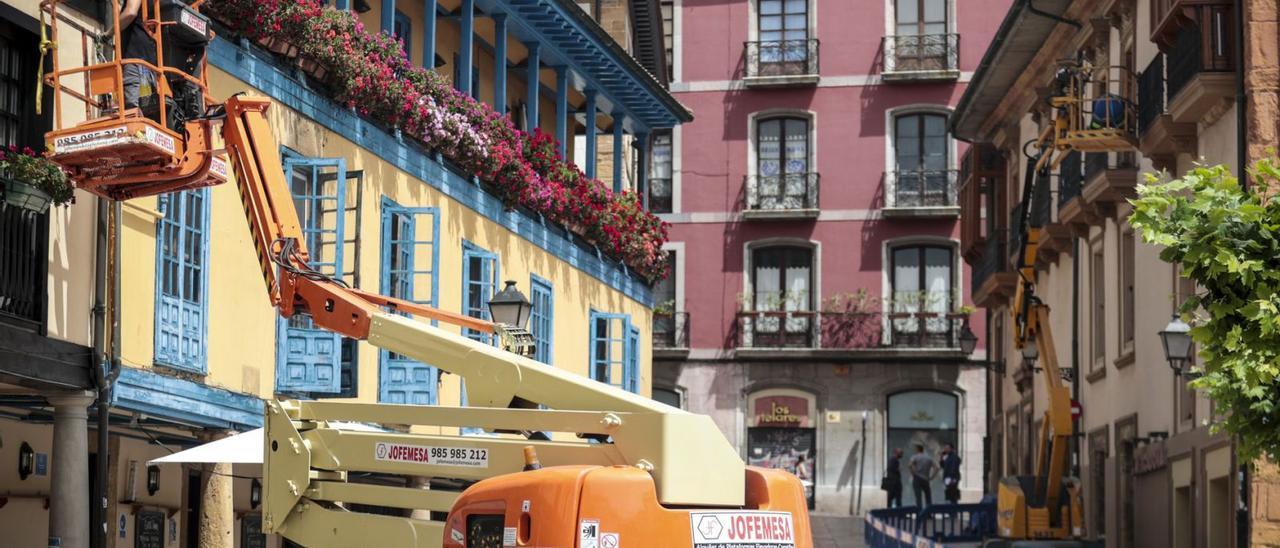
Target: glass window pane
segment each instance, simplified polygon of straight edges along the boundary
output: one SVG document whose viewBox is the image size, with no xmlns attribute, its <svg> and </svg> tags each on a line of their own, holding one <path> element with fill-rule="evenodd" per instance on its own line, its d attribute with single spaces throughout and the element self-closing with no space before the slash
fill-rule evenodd
<svg viewBox="0 0 1280 548">
<path fill-rule="evenodd" d="M 923 0 L 924 6 L 924 20 L 930 22 L 940 22 L 945 21 L 946 15 L 946 0 Z"/>
<path fill-rule="evenodd" d="M 760 32 L 781 30 L 782 26 L 782 18 L 779 16 L 765 16 L 760 18 Z"/>
<path fill-rule="evenodd" d="M 898 0 L 896 4 L 896 19 L 898 23 L 916 23 L 919 19 L 919 0 Z"/>
<path fill-rule="evenodd" d="M 918 248 L 902 248 L 894 251 L 893 260 L 893 276 L 894 310 L 900 312 L 915 311 L 916 307 L 915 299 L 909 298 L 921 291 L 920 282 L 920 253 Z"/>
<path fill-rule="evenodd" d="M 794 15 L 788 14 L 785 18 L 785 29 L 803 29 L 807 28 L 807 16 L 804 14 L 798 14 Z"/>
<path fill-rule="evenodd" d="M 780 14 L 782 11 L 783 2 L 780 0 L 761 0 L 759 3 L 760 15 L 773 15 Z"/>
</svg>

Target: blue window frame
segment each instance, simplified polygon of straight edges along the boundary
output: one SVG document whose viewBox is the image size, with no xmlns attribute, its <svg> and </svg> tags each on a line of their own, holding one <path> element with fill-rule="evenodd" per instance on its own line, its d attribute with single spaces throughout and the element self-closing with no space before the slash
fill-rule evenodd
<svg viewBox="0 0 1280 548">
<path fill-rule="evenodd" d="M 434 207 L 403 207 L 384 197 L 382 204 L 381 227 L 381 292 L 386 295 L 434 307 L 438 298 L 438 283 L 436 273 L 438 258 L 437 236 L 439 232 L 439 220 L 438 209 Z M 382 350 L 380 354 L 380 376 L 379 401 L 388 403 L 430 405 L 437 403 L 438 371 L 435 367 L 417 361 L 403 355 Z"/>
<path fill-rule="evenodd" d="M 475 99 L 479 100 L 480 94 L 480 85 L 479 68 L 473 64 L 471 79 L 471 96 Z M 460 89 L 458 85 L 462 78 L 461 73 L 460 56 L 455 52 L 453 59 L 453 80 L 455 89 Z"/>
<path fill-rule="evenodd" d="M 284 150 L 284 171 L 297 211 L 312 268 L 326 275 L 339 277 L 343 274 L 346 183 L 349 177 L 343 159 L 305 158 Z M 320 393 L 337 393 L 341 391 L 343 342 L 339 335 L 314 326 L 309 315 L 299 314 L 278 322 L 277 341 L 276 391 L 287 393 L 313 392 Z"/>
<path fill-rule="evenodd" d="M 475 318 L 489 319 L 488 302 L 496 292 L 496 282 L 499 272 L 499 260 L 496 254 L 479 247 L 467 241 L 463 241 L 463 262 L 462 313 Z M 486 344 L 491 344 L 492 335 L 464 328 L 463 335 Z"/>
<path fill-rule="evenodd" d="M 590 314 L 590 346 L 589 353 L 590 375 L 592 379 L 635 393 L 639 392 L 639 330 L 631 324 L 629 315 L 597 312 L 593 310 Z"/>
<path fill-rule="evenodd" d="M 157 277 L 155 335 L 155 361 L 160 364 L 201 373 L 207 372 L 206 342 L 208 310 L 208 294 L 209 190 L 205 188 L 160 196 L 160 207 L 165 216 L 157 221 Z"/>
<path fill-rule="evenodd" d="M 531 293 L 531 300 L 533 307 L 530 323 L 530 330 L 536 343 L 535 359 L 546 364 L 552 364 L 553 349 L 554 315 L 554 307 L 552 286 L 551 282 L 536 275 L 531 275 L 530 283 Z"/>
<path fill-rule="evenodd" d="M 394 36 L 402 40 L 403 44 L 401 49 L 410 60 L 413 56 L 409 53 L 412 47 L 412 23 L 410 18 L 400 10 L 396 10 L 394 18 L 393 29 Z"/>
</svg>

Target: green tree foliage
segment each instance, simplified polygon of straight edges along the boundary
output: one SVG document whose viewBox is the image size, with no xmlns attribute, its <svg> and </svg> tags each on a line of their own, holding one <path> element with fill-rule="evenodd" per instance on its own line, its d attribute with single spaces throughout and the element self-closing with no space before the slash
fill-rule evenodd
<svg viewBox="0 0 1280 548">
<path fill-rule="evenodd" d="M 1162 246 L 1161 260 L 1181 266 L 1183 275 L 1197 281 L 1201 292 L 1181 304 L 1181 313 L 1190 321 L 1203 366 L 1203 375 L 1191 382 L 1193 387 L 1204 392 L 1213 402 L 1217 418 L 1214 428 L 1238 436 L 1244 459 L 1265 455 L 1274 461 L 1280 458 L 1280 201 L 1269 198 L 1273 188 L 1280 188 L 1279 160 L 1261 160 L 1251 169 L 1252 184 L 1245 190 L 1225 166 L 1197 167 L 1179 179 L 1160 183 L 1150 174 L 1146 185 L 1140 185 L 1129 222 L 1148 243 Z"/>
</svg>

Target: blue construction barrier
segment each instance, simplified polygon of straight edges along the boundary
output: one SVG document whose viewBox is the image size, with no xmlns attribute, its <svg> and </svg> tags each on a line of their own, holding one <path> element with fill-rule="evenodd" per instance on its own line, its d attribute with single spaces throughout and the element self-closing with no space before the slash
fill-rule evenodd
<svg viewBox="0 0 1280 548">
<path fill-rule="evenodd" d="M 976 544 L 987 538 L 996 536 L 996 508 L 994 500 L 987 499 L 980 503 L 962 504 L 942 504 L 929 506 L 923 509 L 912 507 L 873 510 L 865 517 L 864 538 L 869 548 L 943 548 Z"/>
</svg>

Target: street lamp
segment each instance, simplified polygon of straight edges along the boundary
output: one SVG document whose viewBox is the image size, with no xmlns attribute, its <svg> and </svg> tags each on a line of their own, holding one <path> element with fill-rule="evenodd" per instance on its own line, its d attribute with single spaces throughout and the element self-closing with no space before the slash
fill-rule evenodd
<svg viewBox="0 0 1280 548">
<path fill-rule="evenodd" d="M 1182 321 L 1180 317 L 1175 313 L 1171 320 L 1159 334 L 1167 361 L 1177 377 L 1182 375 L 1185 364 L 1191 360 L 1192 342 L 1189 325 Z"/>
<path fill-rule="evenodd" d="M 1022 354 L 1025 368 L 1033 368 L 1039 357 L 1039 352 L 1037 344 L 1033 338 L 1025 342 L 1022 349 Z"/>
<path fill-rule="evenodd" d="M 526 327 L 531 316 L 533 306 L 525 296 L 515 287 L 517 282 L 508 280 L 504 289 L 492 297 L 488 302 L 490 317 L 494 324 L 494 332 L 500 342 L 501 347 L 508 351 L 531 358 L 535 355 L 536 347 L 533 337 Z"/>
<path fill-rule="evenodd" d="M 958 338 L 961 351 L 964 355 L 971 355 L 976 349 L 978 338 L 970 328 L 968 320 L 966 318 Z"/>
<path fill-rule="evenodd" d="M 508 280 L 503 290 L 492 297 L 488 303 L 491 318 L 496 323 L 511 327 L 525 329 L 533 307 L 525 295 L 517 289 L 515 281 Z"/>
</svg>

